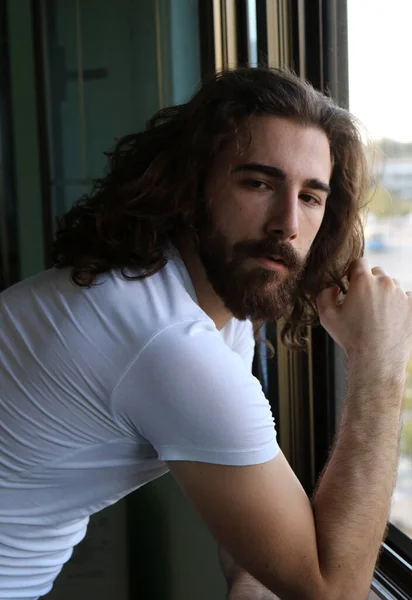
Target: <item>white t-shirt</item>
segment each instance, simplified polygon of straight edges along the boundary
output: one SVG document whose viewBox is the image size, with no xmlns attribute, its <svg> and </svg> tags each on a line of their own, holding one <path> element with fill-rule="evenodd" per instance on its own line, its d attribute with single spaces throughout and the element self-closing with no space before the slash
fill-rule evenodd
<svg viewBox="0 0 412 600">
<path fill-rule="evenodd" d="M 258 380 L 250 374 L 254 345 L 251 322 L 232 319 L 220 332 L 198 305 L 190 276 L 177 253 L 173 253 L 164 269 L 144 280 L 127 280 L 116 270 L 104 275 L 89 289 L 71 284 L 68 269 L 45 271 L 0 293 L 0 599 L 36 599 L 48 592 L 65 562 L 70 558 L 73 546 L 84 538 L 89 516 L 120 499 L 133 490 L 169 471 L 164 461 L 185 460 L 231 465 L 257 464 L 272 459 L 278 451 L 272 415 Z"/>
</svg>

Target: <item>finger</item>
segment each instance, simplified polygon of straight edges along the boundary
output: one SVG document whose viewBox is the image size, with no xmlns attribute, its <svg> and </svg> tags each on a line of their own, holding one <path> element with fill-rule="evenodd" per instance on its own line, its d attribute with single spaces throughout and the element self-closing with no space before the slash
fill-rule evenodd
<svg viewBox="0 0 412 600">
<path fill-rule="evenodd" d="M 382 276 L 389 277 L 389 276 L 385 269 L 381 268 L 383 267 L 376 267 L 372 268 L 371 273 L 376 276 L 377 275 Z M 393 283 L 398 287 L 401 287 L 401 284 L 399 280 L 395 278 L 392 278 Z"/>
<path fill-rule="evenodd" d="M 333 286 L 326 288 L 319 293 L 316 300 L 319 313 L 325 312 L 329 308 L 337 306 L 339 294 L 340 294 L 340 289 L 337 285 L 333 285 Z"/>
<path fill-rule="evenodd" d="M 370 273 L 370 266 L 369 262 L 366 258 L 362 257 L 362 258 L 357 259 L 351 263 L 351 264 L 348 271 L 347 276 L 349 280 L 350 281 L 352 277 L 358 274 L 363 273 L 365 272 Z"/>
<path fill-rule="evenodd" d="M 388 275 L 386 271 L 382 268 L 382 267 L 376 266 L 372 268 L 371 271 L 373 275 L 382 275 L 386 276 Z"/>
</svg>

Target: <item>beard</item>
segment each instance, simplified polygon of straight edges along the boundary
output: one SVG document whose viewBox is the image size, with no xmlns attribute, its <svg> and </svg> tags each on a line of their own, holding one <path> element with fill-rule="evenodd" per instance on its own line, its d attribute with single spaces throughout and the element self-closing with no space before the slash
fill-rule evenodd
<svg viewBox="0 0 412 600">
<path fill-rule="evenodd" d="M 275 235 L 265 240 L 248 240 L 232 245 L 228 239 L 215 225 L 209 210 L 202 210 L 202 216 L 198 220 L 198 252 L 209 282 L 228 310 L 239 320 L 249 319 L 266 322 L 275 321 L 281 318 L 287 319 L 292 311 L 299 281 L 303 274 L 305 262 L 291 245 L 280 240 Z M 255 258 L 264 258 L 275 255 L 280 257 L 286 268 L 278 271 L 269 271 L 248 259 Z"/>
</svg>

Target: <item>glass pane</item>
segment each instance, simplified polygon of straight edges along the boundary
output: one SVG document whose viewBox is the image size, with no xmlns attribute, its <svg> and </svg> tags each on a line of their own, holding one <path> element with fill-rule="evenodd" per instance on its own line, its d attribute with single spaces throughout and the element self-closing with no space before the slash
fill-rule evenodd
<svg viewBox="0 0 412 600">
<path fill-rule="evenodd" d="M 43 48 L 49 134 L 51 185 L 54 214 L 60 216 L 85 192 L 89 192 L 94 179 L 102 175 L 107 161 L 104 152 L 112 148 L 119 137 L 141 130 L 156 111 L 165 106 L 186 101 L 200 83 L 200 53 L 199 49 L 197 3 L 185 0 L 175 3 L 170 0 L 115 0 L 43 0 L 42 20 L 44 33 Z"/>
<path fill-rule="evenodd" d="M 249 65 L 253 67 L 258 67 L 257 30 L 256 0 L 247 0 L 247 16 L 248 38 L 248 44 L 249 48 L 248 52 L 249 56 Z"/>
<path fill-rule="evenodd" d="M 404 0 L 348 0 L 350 110 L 357 116 L 366 128 L 375 187 L 370 206 L 366 229 L 366 256 L 373 266 L 378 265 L 386 269 L 392 277 L 399 279 L 404 290 L 412 290 L 412 123 L 410 101 L 412 94 L 412 80 L 409 75 L 410 67 L 410 25 L 412 18 L 412 2 Z M 404 401 L 403 432 L 399 471 L 391 509 L 390 521 L 412 539 L 412 360 L 408 366 L 407 385 Z"/>
</svg>

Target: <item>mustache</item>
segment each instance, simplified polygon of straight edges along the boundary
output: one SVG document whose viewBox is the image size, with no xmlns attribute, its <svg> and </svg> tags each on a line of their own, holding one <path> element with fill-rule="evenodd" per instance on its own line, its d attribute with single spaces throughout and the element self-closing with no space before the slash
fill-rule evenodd
<svg viewBox="0 0 412 600">
<path fill-rule="evenodd" d="M 247 258 L 251 257 L 256 258 L 267 257 L 276 255 L 280 257 L 287 267 L 297 269 L 302 267 L 304 262 L 294 248 L 290 244 L 273 239 L 259 241 L 249 240 L 236 244 L 233 249 L 236 256 Z"/>
</svg>

